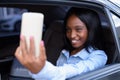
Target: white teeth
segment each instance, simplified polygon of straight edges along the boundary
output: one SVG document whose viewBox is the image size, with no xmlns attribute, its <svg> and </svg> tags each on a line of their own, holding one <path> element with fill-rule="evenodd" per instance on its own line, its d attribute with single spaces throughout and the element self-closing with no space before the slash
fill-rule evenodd
<svg viewBox="0 0 120 80">
<path fill-rule="evenodd" d="M 72 40 L 72 43 L 76 43 L 78 41 L 76 40 Z"/>
</svg>

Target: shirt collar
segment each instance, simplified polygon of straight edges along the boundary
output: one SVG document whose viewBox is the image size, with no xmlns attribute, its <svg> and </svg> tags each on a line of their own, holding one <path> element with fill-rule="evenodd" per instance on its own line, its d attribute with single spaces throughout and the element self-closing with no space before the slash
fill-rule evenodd
<svg viewBox="0 0 120 80">
<path fill-rule="evenodd" d="M 86 60 L 89 56 L 91 54 L 87 52 L 85 48 L 83 48 L 83 49 L 74 55 L 71 56 L 76 57 L 78 57 L 84 60 L 85 58 Z M 65 50 L 62 50 L 62 54 L 64 54 L 68 59 L 69 55 L 69 51 Z M 94 48 L 89 48 L 90 53 L 93 49 Z"/>
</svg>

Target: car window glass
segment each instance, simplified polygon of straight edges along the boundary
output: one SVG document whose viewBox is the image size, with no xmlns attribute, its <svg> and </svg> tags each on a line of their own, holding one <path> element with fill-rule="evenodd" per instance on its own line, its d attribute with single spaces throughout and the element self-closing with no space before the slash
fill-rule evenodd
<svg viewBox="0 0 120 80">
<path fill-rule="evenodd" d="M 115 27 L 117 34 L 117 35 L 119 39 L 119 44 L 120 42 L 120 18 L 114 14 L 112 12 L 112 16 Z"/>
<path fill-rule="evenodd" d="M 113 22 L 114 20 L 115 27 L 120 27 L 120 18 L 113 14 L 112 13 Z"/>
<path fill-rule="evenodd" d="M 120 7 L 120 0 L 108 0 L 110 1 L 116 5 Z"/>
<path fill-rule="evenodd" d="M 8 34 L 9 32 L 9 36 L 11 34 L 17 33 L 15 32 L 20 32 L 21 22 L 21 16 L 23 12 L 27 12 L 27 9 L 18 8 L 6 7 L 0 7 L 0 34 L 2 35 L 7 33 Z"/>
</svg>

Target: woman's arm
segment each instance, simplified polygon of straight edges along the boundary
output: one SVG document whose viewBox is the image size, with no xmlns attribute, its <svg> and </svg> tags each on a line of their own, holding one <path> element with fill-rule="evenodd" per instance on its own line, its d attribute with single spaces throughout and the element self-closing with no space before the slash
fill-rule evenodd
<svg viewBox="0 0 120 80">
<path fill-rule="evenodd" d="M 78 75 L 82 73 L 94 70 L 102 67 L 106 64 L 107 58 L 106 53 L 105 55 L 104 51 L 98 50 L 97 51 L 93 51 L 88 59 L 79 61 L 78 63 L 74 64 L 65 64 L 62 66 L 58 67 L 51 64 L 50 62 L 46 61 L 46 63 L 44 67 L 40 72 L 36 74 L 32 74 L 32 77 L 37 80 L 41 79 L 46 80 L 64 80 L 71 77 Z"/>
</svg>

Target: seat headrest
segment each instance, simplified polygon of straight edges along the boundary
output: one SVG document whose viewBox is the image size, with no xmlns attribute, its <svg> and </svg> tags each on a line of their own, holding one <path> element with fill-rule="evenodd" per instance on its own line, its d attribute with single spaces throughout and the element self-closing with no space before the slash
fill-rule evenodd
<svg viewBox="0 0 120 80">
<path fill-rule="evenodd" d="M 63 32 L 63 27 L 64 29 L 63 22 L 62 20 L 56 20 L 58 21 L 54 21 L 50 26 L 50 30 L 51 29 L 58 32 Z"/>
</svg>

